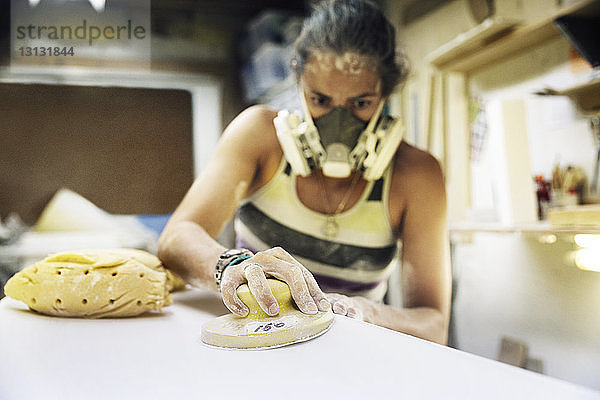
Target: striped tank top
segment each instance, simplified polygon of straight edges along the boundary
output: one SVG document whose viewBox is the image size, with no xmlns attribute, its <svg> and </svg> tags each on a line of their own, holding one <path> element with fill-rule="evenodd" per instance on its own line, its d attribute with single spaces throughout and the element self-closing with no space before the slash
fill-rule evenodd
<svg viewBox="0 0 600 400">
<path fill-rule="evenodd" d="M 380 302 L 387 291 L 387 280 L 395 265 L 398 252 L 398 242 L 393 233 L 388 213 L 388 197 L 391 178 L 391 167 L 386 171 L 381 179 L 367 184 L 358 202 L 350 209 L 338 214 L 335 218 L 339 228 L 336 237 L 328 237 L 321 231 L 327 220 L 327 215 L 312 210 L 301 203 L 296 192 L 296 176 L 284 158 L 275 175 L 270 182 L 244 201 L 237 211 L 234 221 L 237 247 L 243 247 L 256 252 L 280 246 L 312 272 L 323 291 L 362 296 Z"/>
</svg>

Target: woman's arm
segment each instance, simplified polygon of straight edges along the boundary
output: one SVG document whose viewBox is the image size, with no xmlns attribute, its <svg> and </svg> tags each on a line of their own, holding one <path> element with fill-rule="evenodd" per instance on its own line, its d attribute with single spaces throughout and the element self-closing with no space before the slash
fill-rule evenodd
<svg viewBox="0 0 600 400">
<path fill-rule="evenodd" d="M 447 337 L 450 311 L 451 279 L 445 185 L 442 172 L 436 160 L 431 156 L 404 144 L 398 155 L 390 197 L 390 217 L 395 226 L 402 241 L 402 263 L 403 309 L 373 302 L 360 297 L 351 298 L 328 295 L 335 312 L 355 317 L 382 326 L 443 344 L 447 343 Z"/>
<path fill-rule="evenodd" d="M 256 106 L 244 111 L 227 127 L 209 164 L 192 186 L 170 219 L 159 239 L 158 255 L 165 265 L 191 284 L 217 290 L 215 279 L 215 267 L 220 256 L 226 249 L 214 239 L 231 218 L 242 199 L 248 196 L 268 182 L 278 168 L 282 155 L 275 133 L 273 122 L 275 112 L 264 107 Z M 226 268 L 221 278 L 221 292 L 225 305 L 233 312 L 242 316 L 247 314 L 248 309 L 237 296 L 236 288 L 246 281 L 264 311 L 271 315 L 278 314 L 278 305 L 267 284 L 265 273 L 287 282 L 298 307 L 306 313 L 316 313 L 317 309 L 324 310 L 330 307 L 324 295 L 309 272 L 280 247 L 259 253 L 237 265 Z"/>
<path fill-rule="evenodd" d="M 388 328 L 440 344 L 446 345 L 448 338 L 448 320 L 445 314 L 441 311 L 433 307 L 396 308 L 385 304 L 377 303 L 367 299 L 359 297 L 352 298 L 362 311 L 364 321 Z"/>
<path fill-rule="evenodd" d="M 389 305 L 378 303 L 362 297 L 348 297 L 338 294 L 325 294 L 332 305 L 333 311 L 338 314 L 361 320 L 424 339 L 444 345 L 447 344 L 447 327 L 448 323 L 443 313 L 431 307 L 397 308 Z"/>
<path fill-rule="evenodd" d="M 191 284 L 217 290 L 213 272 L 219 256 L 225 249 L 215 239 L 230 219 L 239 203 L 260 181 L 260 171 L 265 161 L 259 145 L 254 142 L 260 140 L 260 129 L 270 117 L 268 109 L 253 107 L 243 112 L 227 127 L 220 140 L 215 153 L 205 169 L 193 184 L 163 230 L 158 243 L 158 255 L 165 265 Z"/>
<path fill-rule="evenodd" d="M 445 184 L 442 171 L 437 161 L 430 154 L 419 154 L 419 158 L 423 158 L 422 162 L 414 163 L 404 182 L 406 194 L 406 200 L 401 233 L 402 245 L 402 271 L 403 303 L 405 310 L 405 321 L 413 326 L 409 329 L 419 336 L 427 335 L 441 343 L 446 343 L 450 314 L 451 292 L 451 271 L 449 237 L 447 223 L 447 210 Z M 382 318 L 376 314 L 373 318 Z"/>
</svg>

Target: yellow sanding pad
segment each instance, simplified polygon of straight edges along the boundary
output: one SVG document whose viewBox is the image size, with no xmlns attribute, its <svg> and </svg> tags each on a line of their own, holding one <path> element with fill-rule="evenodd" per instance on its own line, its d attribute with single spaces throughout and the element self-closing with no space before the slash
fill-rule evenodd
<svg viewBox="0 0 600 400">
<path fill-rule="evenodd" d="M 225 315 L 209 321 L 202 326 L 201 340 L 206 344 L 213 346 L 236 349 L 260 349 L 278 347 L 311 339 L 325 332 L 333 324 L 334 317 L 332 311 L 322 312 L 312 315 L 302 313 L 294 304 L 287 283 L 274 279 L 267 279 L 272 292 L 279 304 L 279 314 L 271 317 L 262 310 L 252 295 L 247 285 L 240 286 L 237 291 L 239 297 L 250 309 L 249 315 L 245 317 L 239 317 L 233 314 Z"/>
</svg>

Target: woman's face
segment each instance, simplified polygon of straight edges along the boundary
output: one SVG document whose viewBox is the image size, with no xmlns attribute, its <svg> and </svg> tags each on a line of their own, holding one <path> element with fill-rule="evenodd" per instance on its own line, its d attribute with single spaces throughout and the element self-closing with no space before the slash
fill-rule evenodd
<svg viewBox="0 0 600 400">
<path fill-rule="evenodd" d="M 376 71 L 375 65 L 369 58 L 351 53 L 346 53 L 342 55 L 338 55 L 332 52 L 314 52 L 309 62 L 305 65 L 300 82 L 312 117 L 317 118 L 327 113 L 336 107 L 344 107 L 356 117 L 367 122 L 373 115 L 381 99 L 381 81 Z"/>
</svg>

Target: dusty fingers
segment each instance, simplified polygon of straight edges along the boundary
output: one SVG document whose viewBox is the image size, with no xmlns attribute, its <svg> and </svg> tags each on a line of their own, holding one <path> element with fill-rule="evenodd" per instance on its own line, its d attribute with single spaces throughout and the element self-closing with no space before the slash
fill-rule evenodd
<svg viewBox="0 0 600 400">
<path fill-rule="evenodd" d="M 264 253 L 277 259 L 283 260 L 292 265 L 296 266 L 302 274 L 302 280 L 306 283 L 306 288 L 311 299 L 301 296 L 305 296 L 304 285 L 300 285 L 295 288 L 290 286 L 294 299 L 299 308 L 304 312 L 312 313 L 313 307 L 309 304 L 314 303 L 319 311 L 327 311 L 331 309 L 331 305 L 322 291 L 311 272 L 281 247 L 275 247 L 264 252 Z M 297 274 L 298 270 L 294 267 L 293 268 L 294 279 L 300 280 L 300 278 Z M 311 307 L 310 311 L 305 310 L 297 301 L 305 302 L 305 307 Z M 302 293 L 302 295 L 294 296 L 295 289 Z M 290 282 L 285 279 L 287 282 L 289 286 Z"/>
<path fill-rule="evenodd" d="M 273 316 L 278 314 L 279 310 L 279 306 L 270 288 L 266 277 L 261 265 L 255 262 L 250 262 L 244 266 L 243 272 L 247 280 L 250 291 L 259 305 L 268 315 Z"/>
<path fill-rule="evenodd" d="M 241 285 L 247 282 L 247 280 L 243 272 L 243 264 L 232 266 L 225 269 L 221 283 L 221 291 L 222 299 L 226 307 L 233 313 L 239 316 L 244 317 L 248 315 L 249 309 L 240 299 L 237 294 L 237 288 Z"/>
<path fill-rule="evenodd" d="M 355 319 L 360 320 L 364 320 L 363 312 L 359 305 L 350 297 L 335 293 L 327 293 L 326 295 L 328 299 L 332 305 L 332 309 L 335 314 L 343 315 Z"/>
<path fill-rule="evenodd" d="M 250 310 L 239 298 L 237 294 L 237 288 L 246 282 L 252 294 L 262 309 L 269 315 L 276 315 L 279 311 L 279 306 L 267 282 L 267 276 L 271 276 L 286 282 L 290 288 L 291 295 L 299 309 L 303 312 L 309 314 L 316 314 L 319 310 L 324 311 L 330 310 L 331 306 L 326 296 L 321 290 L 312 274 L 301 264 L 279 246 L 259 253 L 237 265 L 231 266 L 225 269 L 221 283 L 221 292 L 224 303 L 231 312 L 240 316 L 247 316 Z"/>
<path fill-rule="evenodd" d="M 325 294 L 320 288 L 313 275 L 304 267 L 302 267 L 304 276 L 308 286 L 309 292 L 313 299 L 317 305 L 320 311 L 327 311 L 331 310 L 331 304 L 327 298 Z"/>
<path fill-rule="evenodd" d="M 299 309 L 304 313 L 313 314 L 317 313 L 318 309 L 316 304 L 310 294 L 307 283 L 305 281 L 303 272 L 299 266 L 279 258 L 276 258 L 264 253 L 260 253 L 256 256 L 256 262 L 262 266 L 265 273 L 276 278 L 286 282 L 290 289 L 291 295 Z"/>
</svg>

